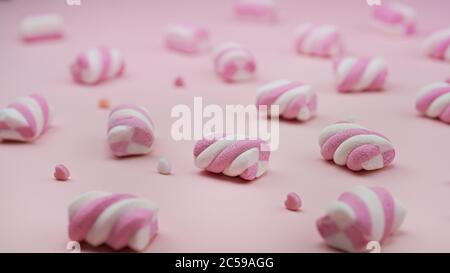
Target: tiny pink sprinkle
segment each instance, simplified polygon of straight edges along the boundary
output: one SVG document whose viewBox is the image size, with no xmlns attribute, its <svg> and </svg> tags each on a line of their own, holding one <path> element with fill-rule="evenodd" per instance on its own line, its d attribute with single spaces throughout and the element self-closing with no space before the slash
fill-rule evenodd
<svg viewBox="0 0 450 273">
<path fill-rule="evenodd" d="M 297 193 L 291 192 L 286 197 L 286 199 L 284 203 L 286 208 L 287 209 L 293 211 L 297 211 L 301 208 L 302 204 L 302 202 Z"/>
<path fill-rule="evenodd" d="M 67 167 L 62 164 L 57 164 L 55 168 L 54 175 L 55 179 L 59 181 L 66 181 L 69 179 L 70 175 L 70 173 Z"/>
<path fill-rule="evenodd" d="M 179 87 L 183 87 L 184 85 L 184 81 L 182 77 L 180 76 L 176 77 L 176 78 L 174 82 L 175 86 Z"/>
</svg>

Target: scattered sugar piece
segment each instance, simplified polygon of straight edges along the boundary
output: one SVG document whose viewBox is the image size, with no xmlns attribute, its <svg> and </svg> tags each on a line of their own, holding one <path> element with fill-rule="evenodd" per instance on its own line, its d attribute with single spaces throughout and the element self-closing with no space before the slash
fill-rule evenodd
<svg viewBox="0 0 450 273">
<path fill-rule="evenodd" d="M 168 159 L 164 158 L 160 158 L 160 159 L 157 166 L 157 171 L 161 174 L 167 175 L 171 174 L 172 168 L 171 163 Z"/>
<path fill-rule="evenodd" d="M 174 85 L 178 87 L 183 87 L 184 85 L 184 81 L 182 77 L 180 76 L 178 76 L 175 78 Z"/>
<path fill-rule="evenodd" d="M 98 104 L 100 108 L 105 109 L 111 108 L 110 107 L 110 103 L 108 99 L 100 99 Z"/>
<path fill-rule="evenodd" d="M 297 193 L 291 192 L 286 197 L 286 199 L 284 203 L 286 208 L 287 209 L 293 211 L 297 211 L 301 208 L 302 204 L 302 202 Z"/>
<path fill-rule="evenodd" d="M 67 167 L 62 164 L 57 164 L 55 168 L 54 175 L 55 179 L 59 181 L 67 181 L 70 177 L 70 173 Z"/>
</svg>

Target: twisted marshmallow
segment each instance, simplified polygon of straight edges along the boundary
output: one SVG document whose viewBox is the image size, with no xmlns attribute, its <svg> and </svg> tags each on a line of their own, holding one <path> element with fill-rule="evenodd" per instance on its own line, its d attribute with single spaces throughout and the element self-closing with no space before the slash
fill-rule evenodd
<svg viewBox="0 0 450 273">
<path fill-rule="evenodd" d="M 165 39 L 166 44 L 167 48 L 172 50 L 177 51 L 182 53 L 191 54 L 197 53 L 204 50 L 208 46 L 209 38 L 209 34 L 206 28 L 200 27 L 195 27 L 187 25 L 172 25 L 167 29 Z"/>
<path fill-rule="evenodd" d="M 317 108 L 317 100 L 316 95 L 312 90 L 312 86 L 303 83 L 286 80 L 278 80 L 269 83 L 259 88 L 257 92 L 257 104 L 259 108 L 264 105 L 270 108 L 271 105 L 279 105 L 279 112 L 275 113 L 270 112 L 270 115 L 278 114 L 285 119 L 296 119 L 300 121 L 306 121 L 313 117 Z"/>
<path fill-rule="evenodd" d="M 321 153 L 324 159 L 329 160 L 333 160 L 335 164 L 342 166 L 346 165 L 350 169 L 354 171 L 358 171 L 363 169 L 368 171 L 382 168 L 390 164 L 393 160 L 395 156 L 395 151 L 391 142 L 385 137 L 378 133 L 369 130 L 357 124 L 351 123 L 344 122 L 331 125 L 323 129 L 319 137 L 319 144 L 321 148 Z"/>
<path fill-rule="evenodd" d="M 437 118 L 446 123 L 450 124 L 450 84 L 442 82 L 443 83 L 436 83 L 428 85 L 421 90 L 418 95 L 416 99 L 416 108 L 419 112 L 428 117 L 433 118 Z"/>
<path fill-rule="evenodd" d="M 380 58 L 363 58 L 345 57 L 334 61 L 334 68 L 336 76 L 337 86 L 338 91 L 343 93 L 352 92 L 381 90 L 385 84 L 388 73 L 388 69 L 384 60 Z"/>
<path fill-rule="evenodd" d="M 75 81 L 82 84 L 97 84 L 113 78 L 121 76 L 123 74 L 125 66 L 121 53 L 116 49 L 111 49 L 103 47 L 99 47 L 90 49 L 89 50 L 78 55 L 75 61 L 71 66 L 72 75 Z"/>
<path fill-rule="evenodd" d="M 240 17 L 269 20 L 273 20 L 277 18 L 276 11 L 276 4 L 274 0 L 237 0 L 234 6 L 234 14 Z"/>
<path fill-rule="evenodd" d="M 111 150 L 115 156 L 120 157 L 132 155 L 137 155 L 149 153 L 151 150 L 152 145 L 154 141 L 154 125 L 146 109 L 142 107 L 129 105 L 121 105 L 113 109 L 110 114 L 108 124 L 108 128 L 107 132 L 109 145 Z"/>
<path fill-rule="evenodd" d="M 432 58 L 440 60 L 450 61 L 450 26 L 449 28 L 438 30 L 434 32 L 426 39 L 424 47 L 427 55 Z"/>
<path fill-rule="evenodd" d="M 119 194 L 97 191 L 91 191 L 80 195 L 73 200 L 69 206 L 68 210 L 69 216 L 69 222 L 68 233 L 71 240 L 80 242 L 85 241 L 91 245 L 96 247 L 102 244 L 106 244 L 115 250 L 119 250 L 128 246 L 130 248 L 136 251 L 143 251 L 156 235 L 158 231 L 157 214 L 158 209 L 155 204 L 147 200 L 141 199 L 129 194 Z"/>
<path fill-rule="evenodd" d="M 221 45 L 216 48 L 214 54 L 214 63 L 216 72 L 224 81 L 229 82 L 234 82 L 247 80 L 252 77 L 256 70 L 256 64 L 253 55 L 247 50 L 238 44 L 230 42 Z"/>
<path fill-rule="evenodd" d="M 198 168 L 206 170 L 213 173 L 221 173 L 232 177 L 239 176 L 246 180 L 253 180 L 259 177 L 265 173 L 268 167 L 268 163 L 270 155 L 267 142 L 261 140 L 239 139 L 234 136 L 224 137 L 226 136 L 211 136 L 198 141 L 195 146 L 193 151 L 195 160 L 195 164 Z"/>
<path fill-rule="evenodd" d="M 35 94 L 29 96 L 21 97 L 15 100 L 6 107 L 0 110 L 0 139 L 27 142 L 32 141 L 36 139 L 45 132 L 48 127 L 50 118 L 50 111 L 46 100 L 40 95 Z"/>
<path fill-rule="evenodd" d="M 383 3 L 382 5 L 376 6 L 372 9 L 373 24 L 378 28 L 389 33 L 409 35 L 416 33 L 417 23 L 417 16 L 415 10 L 411 7 L 407 5 L 395 2 L 391 2 L 389 3 Z"/>
<path fill-rule="evenodd" d="M 337 201 L 332 202 L 329 206 L 324 216 L 318 219 L 316 223 L 319 232 L 329 246 L 345 251 L 352 252 L 361 252 L 366 250 L 367 244 L 371 241 L 383 242 L 386 238 L 399 229 L 406 215 L 406 211 L 402 204 L 385 189 L 380 187 L 374 187 L 358 186 L 353 189 L 340 195 Z"/>
<path fill-rule="evenodd" d="M 341 35 L 339 31 L 336 26 L 332 25 L 315 25 L 308 23 L 299 26 L 295 33 L 295 47 L 298 53 L 305 54 L 322 57 L 329 57 L 336 56 L 342 53 L 343 47 L 341 39 Z"/>
</svg>

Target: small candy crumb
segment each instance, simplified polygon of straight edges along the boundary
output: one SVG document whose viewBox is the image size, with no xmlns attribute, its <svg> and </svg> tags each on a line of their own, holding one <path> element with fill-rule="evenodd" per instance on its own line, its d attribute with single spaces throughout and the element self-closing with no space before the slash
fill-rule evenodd
<svg viewBox="0 0 450 273">
<path fill-rule="evenodd" d="M 286 209 L 293 211 L 297 211 L 301 208 L 302 204 L 302 202 L 300 198 L 296 193 L 292 192 L 286 196 L 286 199 L 284 203 Z"/>
<path fill-rule="evenodd" d="M 161 174 L 167 175 L 171 174 L 171 170 L 172 168 L 171 163 L 168 159 L 164 158 L 160 158 L 160 159 L 157 166 L 157 171 Z"/>
<path fill-rule="evenodd" d="M 54 178 L 59 181 L 67 181 L 70 177 L 70 173 L 67 167 L 62 164 L 58 164 L 55 168 L 54 174 Z"/>
<path fill-rule="evenodd" d="M 105 99 L 100 99 L 98 104 L 100 108 L 105 109 L 106 109 L 110 108 L 110 104 L 109 100 Z"/>
<path fill-rule="evenodd" d="M 175 78 L 174 85 L 178 87 L 183 87 L 184 85 L 184 81 L 182 77 L 180 76 L 178 76 Z"/>
</svg>

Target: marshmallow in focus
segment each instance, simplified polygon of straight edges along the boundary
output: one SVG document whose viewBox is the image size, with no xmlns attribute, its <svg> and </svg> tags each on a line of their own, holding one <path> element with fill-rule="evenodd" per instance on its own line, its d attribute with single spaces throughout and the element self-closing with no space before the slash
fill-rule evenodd
<svg viewBox="0 0 450 273">
<path fill-rule="evenodd" d="M 345 192 L 340 195 L 337 201 L 333 201 L 328 207 L 324 216 L 318 219 L 316 223 L 317 228 L 321 236 L 330 247 L 349 252 L 363 252 L 367 251 L 367 246 L 369 242 L 374 241 L 381 243 L 392 234 L 397 231 L 403 222 L 406 215 L 406 211 L 402 204 L 388 191 L 381 187 L 377 187 L 358 186 L 349 191 Z"/>
<path fill-rule="evenodd" d="M 434 59 L 446 61 L 450 61 L 450 27 L 446 28 L 435 31 L 426 39 L 424 47 L 427 56 Z"/>
<path fill-rule="evenodd" d="M 73 78 L 77 83 L 93 85 L 121 76 L 123 74 L 125 67 L 124 61 L 120 51 L 114 48 L 98 47 L 96 48 L 92 48 L 78 55 L 70 68 Z"/>
<path fill-rule="evenodd" d="M 116 251 L 128 247 L 136 251 L 142 251 L 146 248 L 156 235 L 158 231 L 157 213 L 158 209 L 156 205 L 150 201 L 127 194 L 118 194 L 99 191 L 90 191 L 76 197 L 68 207 L 69 221 L 68 233 L 71 240 L 80 242 L 85 241 L 95 247 L 106 244 Z"/>
<path fill-rule="evenodd" d="M 218 174 L 222 173 L 227 176 L 236 177 L 238 176 L 246 180 L 253 180 L 261 176 L 267 171 L 270 154 L 270 149 L 265 141 L 257 139 L 253 140 L 249 139 L 238 139 L 237 136 L 218 136 L 208 136 L 196 142 L 194 149 L 194 161 L 196 166 L 207 171 Z"/>
<path fill-rule="evenodd" d="M 310 119 L 315 115 L 317 107 L 317 98 L 311 86 L 300 82 L 285 80 L 276 80 L 268 83 L 259 88 L 257 92 L 257 101 L 256 103 L 259 108 L 266 105 L 271 116 L 280 116 L 283 118 L 291 120 L 294 119 L 301 121 L 306 121 Z M 270 110 L 272 105 L 277 105 L 280 109 L 275 113 Z"/>
<path fill-rule="evenodd" d="M 115 156 L 120 157 L 135 155 L 142 155 L 150 152 L 155 138 L 154 133 L 154 125 L 147 110 L 143 107 L 130 105 L 121 105 L 114 108 L 109 115 L 107 135 L 110 148 Z"/>
<path fill-rule="evenodd" d="M 187 54 L 193 54 L 205 51 L 209 46 L 209 33 L 207 29 L 202 27 L 198 27 L 187 25 L 172 25 L 167 28 L 165 36 L 166 47 L 171 50 Z"/>
<path fill-rule="evenodd" d="M 314 56 L 323 57 L 332 57 L 337 56 L 343 53 L 343 45 L 341 35 L 337 27 L 333 25 L 314 25 L 310 23 L 300 25 L 296 30 L 295 35 L 295 48 L 298 53 L 303 54 Z"/>
<path fill-rule="evenodd" d="M 369 91 L 378 91 L 383 89 L 388 75 L 388 69 L 385 61 L 381 58 L 366 58 L 344 57 L 342 58 L 334 59 L 334 67 L 336 78 L 337 90 L 342 93 Z"/>
<path fill-rule="evenodd" d="M 22 39 L 27 42 L 40 41 L 40 40 L 57 39 L 62 38 L 64 34 L 64 27 L 63 20 L 61 16 L 56 14 L 47 14 L 41 15 L 30 16 L 23 19 L 20 24 L 19 28 L 19 32 Z"/>
<path fill-rule="evenodd" d="M 236 16 L 243 18 L 250 19 L 267 20 L 272 21 L 277 18 L 276 9 L 276 4 L 274 0 L 237 0 L 234 5 L 233 9 Z"/>
<path fill-rule="evenodd" d="M 450 84 L 445 82 L 435 83 L 426 86 L 421 90 L 417 96 L 416 101 L 416 109 L 422 114 L 430 118 L 436 118 L 450 125 Z"/>
<path fill-rule="evenodd" d="M 49 106 L 45 98 L 34 93 L 33 95 L 21 97 L 13 101 L 6 107 L 0 110 L 0 140 L 6 140 L 26 142 L 30 142 L 35 140 L 46 131 L 49 125 L 49 120 L 51 119 Z"/>
<path fill-rule="evenodd" d="M 372 12 L 373 23 L 375 27 L 389 33 L 408 35 L 416 34 L 417 24 L 417 16 L 415 10 L 411 7 L 407 5 L 401 3 L 395 2 L 388 2 L 378 6 L 373 7 Z"/>
<path fill-rule="evenodd" d="M 339 122 L 326 127 L 321 131 L 319 138 L 319 142 L 322 157 L 326 160 L 333 160 L 335 164 L 346 167 L 353 171 L 365 170 L 370 171 L 384 168 L 392 162 L 395 156 L 395 150 L 390 140 L 378 133 L 365 128 L 355 123 L 345 122 Z"/>
<path fill-rule="evenodd" d="M 254 58 L 252 54 L 248 50 L 244 48 L 240 45 L 236 43 L 231 42 L 227 42 L 218 46 L 214 51 L 214 65 L 216 73 L 226 82 L 238 82 L 247 80 L 251 79 L 254 75 L 256 71 L 256 63 Z"/>
</svg>

